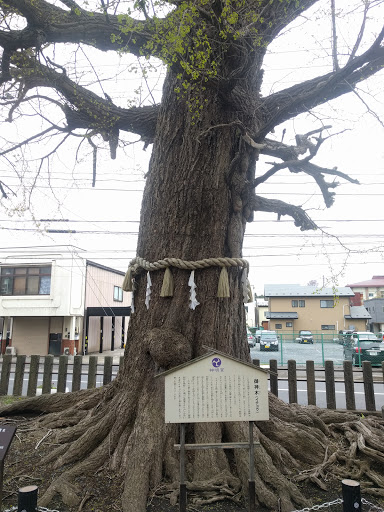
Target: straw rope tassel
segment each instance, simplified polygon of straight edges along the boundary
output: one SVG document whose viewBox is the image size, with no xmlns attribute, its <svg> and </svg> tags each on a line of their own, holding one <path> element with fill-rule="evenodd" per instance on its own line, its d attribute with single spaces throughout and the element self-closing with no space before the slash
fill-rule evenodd
<svg viewBox="0 0 384 512">
<path fill-rule="evenodd" d="M 127 271 L 124 278 L 123 282 L 122 287 L 123 290 L 129 292 L 127 291 L 132 291 L 132 267 L 130 266 Z"/>
<path fill-rule="evenodd" d="M 222 269 L 220 275 L 218 284 L 217 297 L 222 298 L 229 298 L 230 296 L 229 283 L 228 272 L 226 267 L 222 267 Z"/>
<path fill-rule="evenodd" d="M 165 270 L 162 286 L 160 296 L 163 297 L 172 297 L 174 292 L 174 285 L 172 273 L 169 267 L 168 266 Z"/>
</svg>

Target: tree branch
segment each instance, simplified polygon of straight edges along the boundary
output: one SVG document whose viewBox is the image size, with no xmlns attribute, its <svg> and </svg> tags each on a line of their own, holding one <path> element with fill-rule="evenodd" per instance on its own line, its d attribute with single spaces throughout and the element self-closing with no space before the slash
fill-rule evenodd
<svg viewBox="0 0 384 512">
<path fill-rule="evenodd" d="M 382 70 L 384 65 L 384 49 L 381 45 L 384 37 L 384 27 L 371 47 L 363 54 L 351 60 L 341 69 L 302 83 L 273 94 L 266 98 L 262 106 L 266 122 L 254 137 L 255 141 L 260 141 L 277 125 L 289 119 L 351 91 L 356 84 Z"/>
<path fill-rule="evenodd" d="M 278 214 L 278 221 L 281 216 L 287 215 L 293 218 L 295 226 L 300 227 L 301 231 L 310 230 L 316 230 L 317 226 L 310 218 L 307 214 L 301 207 L 289 204 L 279 200 L 265 198 L 255 194 L 251 208 L 255 211 L 274 212 Z"/>
<path fill-rule="evenodd" d="M 88 128 L 96 130 L 108 141 L 110 133 L 114 135 L 116 130 L 122 130 L 138 134 L 146 141 L 152 142 L 155 134 L 159 106 L 155 105 L 125 109 L 116 106 L 109 100 L 103 98 L 72 81 L 68 76 L 44 65 L 29 57 L 24 53 L 18 53 L 13 62 L 17 69 L 13 74 L 22 75 L 26 88 L 31 89 L 37 87 L 48 87 L 53 88 L 63 96 L 68 102 L 62 106 L 66 116 L 68 130 L 74 130 L 80 128 Z"/>
<path fill-rule="evenodd" d="M 92 12 L 84 10 L 71 0 L 62 1 L 71 11 L 64 10 L 44 0 L 8 0 L 7 4 L 9 8 L 13 9 L 27 19 L 28 25 L 24 30 L 0 31 L 0 45 L 10 50 L 40 47 L 42 43 L 84 43 L 105 51 L 122 49 L 137 56 L 141 56 L 143 47 L 152 39 L 152 21 L 136 20 L 126 15 L 122 16 L 109 14 L 107 20 L 104 13 Z M 162 20 L 157 18 L 158 27 L 161 27 Z M 156 48 L 152 52 L 156 57 Z"/>
<path fill-rule="evenodd" d="M 319 129 L 313 130 L 303 135 L 296 135 L 297 146 L 288 146 L 282 143 L 268 140 L 261 152 L 263 154 L 268 154 L 283 160 L 281 163 L 274 163 L 272 167 L 265 173 L 254 180 L 253 186 L 256 187 L 267 180 L 281 169 L 288 168 L 291 173 L 295 173 L 302 172 L 310 176 L 314 179 L 321 190 L 326 207 L 328 208 L 333 204 L 335 195 L 333 189 L 337 187 L 339 183 L 335 181 L 330 183 L 325 180 L 324 174 L 341 177 L 347 181 L 358 184 L 358 180 L 352 179 L 346 174 L 339 171 L 335 168 L 331 169 L 321 167 L 314 164 L 311 161 L 318 151 L 321 145 L 325 140 L 320 136 L 317 140 L 317 144 L 312 143 L 309 139 L 310 136 L 329 128 L 331 126 L 326 126 Z M 308 150 L 310 155 L 299 160 L 298 156 L 307 152 Z"/>
</svg>

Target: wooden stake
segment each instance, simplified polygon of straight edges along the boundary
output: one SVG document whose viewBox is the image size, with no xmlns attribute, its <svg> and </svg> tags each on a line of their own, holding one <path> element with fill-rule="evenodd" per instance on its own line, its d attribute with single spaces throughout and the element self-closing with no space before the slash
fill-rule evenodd
<svg viewBox="0 0 384 512">
<path fill-rule="evenodd" d="M 343 507 L 343 512 L 361 512 L 361 506 L 360 483 L 353 480 L 346 479 L 342 481 L 342 485 Z"/>
</svg>

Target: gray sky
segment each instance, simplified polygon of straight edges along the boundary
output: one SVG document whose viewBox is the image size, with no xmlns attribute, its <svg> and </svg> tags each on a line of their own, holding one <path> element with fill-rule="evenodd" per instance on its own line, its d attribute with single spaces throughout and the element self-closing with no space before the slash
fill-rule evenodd
<svg viewBox="0 0 384 512">
<path fill-rule="evenodd" d="M 305 285 L 311 278 L 327 285 L 342 285 L 367 279 L 374 275 L 383 274 L 384 234 L 384 214 L 382 205 L 384 194 L 384 127 L 384 93 L 382 89 L 383 72 L 359 87 L 358 96 L 353 93 L 278 127 L 274 135 L 279 141 L 284 127 L 287 131 L 284 141 L 293 144 L 295 133 L 304 133 L 325 124 L 333 125 L 328 134 L 343 132 L 324 143 L 314 163 L 337 168 L 362 182 L 360 186 L 340 182 L 334 206 L 326 211 L 318 189 L 307 175 L 292 175 L 284 170 L 257 189 L 258 194 L 303 206 L 322 230 L 302 233 L 287 216 L 278 223 L 275 214 L 256 213 L 254 222 L 247 228 L 243 255 L 251 262 L 250 278 L 256 292 L 263 293 L 264 284 L 295 283 Z M 88 258 L 124 271 L 135 253 L 141 198 L 150 151 L 142 152 L 143 143 L 138 143 L 118 150 L 117 161 L 112 161 L 99 153 L 96 188 L 92 188 L 92 158 L 89 147 L 82 147 L 78 155 L 75 144 L 58 151 L 50 167 L 50 178 L 45 169 L 37 181 L 30 208 L 22 212 L 27 202 L 5 159 L 0 164 L 1 173 L 18 192 L 18 196 L 0 204 L 3 249 L 14 246 L 72 244 L 88 251 Z M 331 71 L 330 19 L 317 8 L 297 21 L 298 31 L 289 30 L 278 38 L 269 49 L 265 64 L 264 95 L 277 91 L 301 81 Z M 127 75 L 124 59 L 109 54 L 102 60 L 98 57 L 98 73 L 112 80 L 102 82 L 102 87 L 121 105 L 127 105 L 127 88 L 134 89 L 139 84 L 137 76 Z M 346 55 L 359 29 L 358 19 L 352 22 L 340 17 L 338 24 L 340 53 Z M 161 95 L 161 72 L 151 73 L 148 83 L 142 83 L 141 99 L 145 102 L 157 101 Z M 0 134 L 8 140 L 20 140 L 30 134 L 31 126 L 26 123 L 2 123 Z M 375 9 L 367 31 L 370 42 L 384 15 L 383 6 L 379 4 Z M 23 185 L 30 184 L 37 161 L 25 169 L 20 163 L 16 168 Z M 32 220 L 32 213 L 35 219 L 69 219 L 70 222 L 41 222 L 39 234 Z M 44 144 L 26 149 L 35 158 L 45 151 Z M 71 235 L 46 233 L 45 228 L 77 231 Z M 92 81 L 92 71 L 84 57 L 82 67 Z M 265 163 L 258 166 L 257 175 L 269 168 Z M 93 89 L 100 94 L 100 83 L 94 83 Z M 350 7 L 351 2 L 339 2 L 341 7 Z M 92 57 L 92 50 L 86 50 L 88 56 Z M 77 155 L 81 161 L 75 165 Z"/>
</svg>

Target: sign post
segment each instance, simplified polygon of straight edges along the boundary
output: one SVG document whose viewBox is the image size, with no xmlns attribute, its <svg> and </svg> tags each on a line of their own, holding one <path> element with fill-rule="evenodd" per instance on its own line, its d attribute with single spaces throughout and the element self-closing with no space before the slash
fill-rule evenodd
<svg viewBox="0 0 384 512">
<path fill-rule="evenodd" d="M 254 446 L 259 442 L 254 442 L 253 433 L 254 421 L 264 421 L 269 419 L 268 392 L 268 372 L 249 363 L 245 363 L 232 357 L 217 351 L 213 351 L 205 355 L 158 375 L 165 377 L 165 423 L 180 423 L 180 444 L 174 447 L 180 451 L 180 491 L 179 508 L 180 512 L 186 512 L 187 500 L 185 466 L 185 450 L 214 449 L 233 449 L 244 448 L 249 449 L 249 512 L 255 512 L 255 470 L 254 463 L 255 453 Z M 249 422 L 249 441 L 225 443 L 191 444 L 185 444 L 185 423 L 216 422 L 238 421 Z"/>
<path fill-rule="evenodd" d="M 187 508 L 187 495 L 185 479 L 185 425 L 183 422 L 180 426 L 180 478 L 179 501 L 179 506 L 180 512 L 186 512 Z"/>
</svg>

